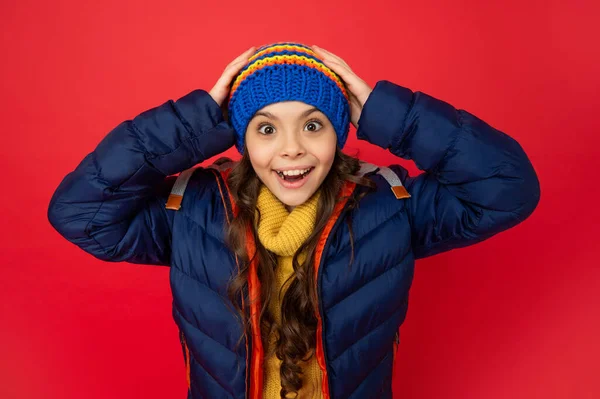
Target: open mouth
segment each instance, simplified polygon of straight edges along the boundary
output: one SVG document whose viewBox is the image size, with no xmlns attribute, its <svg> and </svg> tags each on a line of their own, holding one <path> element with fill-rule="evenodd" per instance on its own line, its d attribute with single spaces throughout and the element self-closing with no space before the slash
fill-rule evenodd
<svg viewBox="0 0 600 399">
<path fill-rule="evenodd" d="M 297 182 L 303 180 L 306 176 L 310 174 L 314 168 L 315 167 L 310 167 L 307 171 L 301 174 L 295 175 L 285 175 L 284 173 L 279 171 L 275 171 L 277 174 L 281 179 L 291 183 Z"/>
</svg>

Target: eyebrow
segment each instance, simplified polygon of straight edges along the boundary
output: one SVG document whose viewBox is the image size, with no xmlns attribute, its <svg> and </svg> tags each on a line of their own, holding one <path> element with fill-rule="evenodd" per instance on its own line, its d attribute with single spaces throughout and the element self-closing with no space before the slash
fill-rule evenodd
<svg viewBox="0 0 600 399">
<path fill-rule="evenodd" d="M 280 119 L 271 113 L 266 111 L 260 111 L 255 113 L 254 117 L 261 115 L 272 119 L 278 120 Z M 320 111 L 317 107 L 313 107 L 299 115 L 299 119 L 303 118 L 313 113 L 313 112 Z"/>
</svg>

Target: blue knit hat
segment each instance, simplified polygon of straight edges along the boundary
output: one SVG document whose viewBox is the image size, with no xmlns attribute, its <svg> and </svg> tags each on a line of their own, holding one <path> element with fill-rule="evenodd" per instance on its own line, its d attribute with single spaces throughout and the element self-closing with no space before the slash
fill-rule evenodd
<svg viewBox="0 0 600 399">
<path fill-rule="evenodd" d="M 279 42 L 259 47 L 233 81 L 229 96 L 228 109 L 229 119 L 237 135 L 236 148 L 243 155 L 245 133 L 249 122 L 257 111 L 270 104 L 283 101 L 300 101 L 314 106 L 327 116 L 335 129 L 339 149 L 344 147 L 348 134 L 350 113 L 347 87 L 338 75 L 326 66 L 320 58 L 307 45 L 289 42 Z"/>
</svg>

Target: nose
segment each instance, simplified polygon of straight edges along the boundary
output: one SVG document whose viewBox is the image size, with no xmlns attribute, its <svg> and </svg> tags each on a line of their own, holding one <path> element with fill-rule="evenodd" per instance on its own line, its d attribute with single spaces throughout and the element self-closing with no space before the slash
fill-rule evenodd
<svg viewBox="0 0 600 399">
<path fill-rule="evenodd" d="M 305 149 L 300 139 L 297 134 L 293 132 L 288 132 L 290 133 L 284 135 L 283 141 L 281 149 L 281 157 L 294 158 L 304 155 Z"/>
</svg>

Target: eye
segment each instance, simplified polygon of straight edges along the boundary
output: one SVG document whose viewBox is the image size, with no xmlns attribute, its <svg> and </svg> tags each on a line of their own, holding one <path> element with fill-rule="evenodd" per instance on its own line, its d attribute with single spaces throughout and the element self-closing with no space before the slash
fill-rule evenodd
<svg viewBox="0 0 600 399">
<path fill-rule="evenodd" d="M 265 123 L 258 125 L 258 130 L 261 134 L 265 135 L 269 135 L 273 132 L 266 133 L 268 132 L 263 132 L 262 129 L 264 127 L 268 127 L 272 129 L 273 129 L 273 126 L 269 124 Z"/>
<path fill-rule="evenodd" d="M 322 129 L 323 124 L 318 120 L 314 119 L 316 120 L 310 120 L 307 124 L 306 126 L 310 126 L 312 125 L 314 126 L 315 124 L 320 126 Z M 317 131 L 321 129 L 319 128 L 315 129 L 309 129 L 312 131 Z"/>
<path fill-rule="evenodd" d="M 265 135 L 269 135 L 273 133 L 274 133 L 274 128 L 271 124 L 267 123 L 263 123 L 258 126 L 258 130 L 261 134 Z M 323 127 L 323 123 L 317 119 L 313 119 L 313 120 L 308 121 L 305 127 L 313 126 L 317 125 L 319 127 L 315 128 L 309 128 L 309 131 L 318 131 Z M 269 128 L 269 131 L 263 131 L 263 128 Z"/>
</svg>

